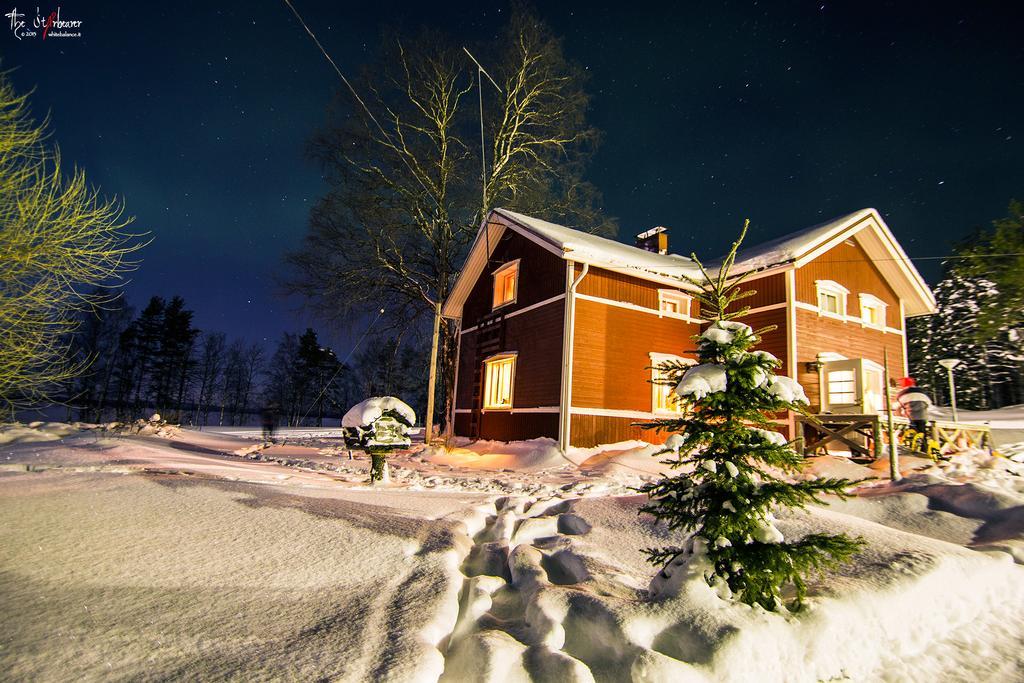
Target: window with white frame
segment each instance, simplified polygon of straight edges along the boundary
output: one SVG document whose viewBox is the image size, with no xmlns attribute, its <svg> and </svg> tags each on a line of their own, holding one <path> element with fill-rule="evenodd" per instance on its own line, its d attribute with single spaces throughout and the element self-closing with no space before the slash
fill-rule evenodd
<svg viewBox="0 0 1024 683">
<path fill-rule="evenodd" d="M 864 324 L 871 327 L 884 328 L 886 320 L 886 310 L 887 304 L 877 297 L 871 294 L 859 293 L 861 319 Z"/>
<path fill-rule="evenodd" d="M 502 354 L 484 360 L 485 367 L 484 390 L 484 409 L 508 409 L 512 408 L 512 402 L 516 356 L 512 354 Z"/>
<path fill-rule="evenodd" d="M 496 308 L 516 302 L 518 285 L 519 260 L 515 260 L 499 267 L 493 274 L 493 303 L 492 308 Z"/>
<path fill-rule="evenodd" d="M 676 290 L 664 289 L 659 289 L 659 314 L 662 316 L 689 319 L 691 297 L 688 296 Z"/>
<path fill-rule="evenodd" d="M 844 405 L 851 405 L 857 403 L 857 397 L 856 374 L 854 369 L 844 369 L 831 371 L 827 372 L 827 380 L 828 402 L 829 406 Z"/>
<path fill-rule="evenodd" d="M 652 403 L 652 413 L 677 413 L 682 411 L 682 406 L 674 390 L 680 378 L 680 372 L 684 366 L 695 365 L 694 360 L 670 354 L 651 352 L 649 355 L 651 363 Z"/>
<path fill-rule="evenodd" d="M 816 280 L 817 301 L 819 314 L 843 318 L 847 309 L 846 301 L 849 290 L 838 283 L 830 280 Z"/>
</svg>

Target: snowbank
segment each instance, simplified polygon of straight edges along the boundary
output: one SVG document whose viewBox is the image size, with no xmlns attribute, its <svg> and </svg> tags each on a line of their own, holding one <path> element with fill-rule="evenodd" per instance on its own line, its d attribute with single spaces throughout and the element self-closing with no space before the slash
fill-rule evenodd
<svg viewBox="0 0 1024 683">
<path fill-rule="evenodd" d="M 80 426 L 65 423 L 43 422 L 34 422 L 27 424 L 13 423 L 0 425 L 0 445 L 15 443 L 28 443 L 56 441 L 78 431 Z"/>
<path fill-rule="evenodd" d="M 865 538 L 869 544 L 852 565 L 812 582 L 809 606 L 799 614 L 771 613 L 721 598 L 703 581 L 703 573 L 684 563 L 651 583 L 659 597 L 651 599 L 642 588 L 651 572 L 635 549 L 664 541 L 665 530 L 635 515 L 643 497 L 571 500 L 533 513 L 530 504 L 498 512 L 492 519 L 511 531 L 552 521 L 540 534 L 478 535 L 494 554 L 499 543 L 504 560 L 486 570 L 494 584 L 474 589 L 473 609 L 465 609 L 443 680 L 526 680 L 558 675 L 565 680 L 722 681 L 917 680 L 1018 680 L 1024 669 L 1018 653 L 1024 633 L 1024 572 L 1004 556 L 983 555 L 942 541 L 902 532 L 845 514 L 819 508 L 783 517 L 777 522 L 790 539 L 814 532 L 845 533 Z M 560 521 L 571 516 L 575 524 Z"/>
</svg>

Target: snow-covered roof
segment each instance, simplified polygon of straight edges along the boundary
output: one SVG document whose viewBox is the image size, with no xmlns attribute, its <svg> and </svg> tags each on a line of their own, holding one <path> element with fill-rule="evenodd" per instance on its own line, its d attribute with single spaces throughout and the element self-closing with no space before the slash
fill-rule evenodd
<svg viewBox="0 0 1024 683">
<path fill-rule="evenodd" d="M 659 254 L 609 239 L 500 208 L 489 214 L 475 240 L 458 279 L 443 309 L 443 314 L 450 317 L 461 317 L 462 306 L 489 259 L 488 246 L 493 251 L 505 230 L 510 228 L 563 259 L 585 263 L 683 289 L 693 289 L 682 276 L 699 280 L 701 275 L 691 258 L 673 254 Z M 778 267 L 798 267 L 845 240 L 854 236 L 905 304 L 907 316 L 931 313 L 935 307 L 934 296 L 877 211 L 867 208 L 831 220 L 760 244 L 741 248 L 732 273 L 769 270 Z M 721 258 L 705 264 L 709 272 L 717 271 Z"/>
<path fill-rule="evenodd" d="M 877 210 L 865 208 L 763 243 L 741 248 L 731 273 L 738 275 L 745 272 L 767 270 L 785 266 L 799 267 L 846 240 L 853 238 L 859 243 L 875 266 L 905 304 L 905 315 L 910 316 L 932 313 L 935 309 L 935 299 L 930 289 L 910 260 Z M 707 264 L 708 271 L 716 271 L 722 262 L 721 257 Z"/>
<path fill-rule="evenodd" d="M 674 254 L 659 254 L 586 232 L 559 225 L 504 209 L 497 208 L 491 211 L 481 227 L 471 247 L 462 271 L 443 309 L 443 316 L 460 317 L 463 304 L 490 257 L 487 248 L 493 251 L 505 230 L 513 230 L 561 258 L 628 274 L 639 278 L 682 289 L 694 289 L 680 276 L 701 277 L 692 259 Z"/>
<path fill-rule="evenodd" d="M 603 237 L 562 226 L 500 208 L 493 211 L 550 242 L 561 250 L 564 258 L 599 266 L 640 271 L 636 275 L 643 278 L 643 273 L 677 279 L 683 274 L 693 277 L 700 277 L 696 266 L 690 258 L 674 254 L 659 254 Z"/>
<path fill-rule="evenodd" d="M 789 233 L 778 238 L 755 245 L 742 247 L 733 270 L 737 274 L 751 270 L 755 270 L 794 262 L 808 251 L 837 235 L 858 221 L 871 216 L 874 210 L 869 208 L 841 216 L 805 229 Z M 722 257 L 707 264 L 708 268 L 717 270 L 722 261 Z"/>
</svg>

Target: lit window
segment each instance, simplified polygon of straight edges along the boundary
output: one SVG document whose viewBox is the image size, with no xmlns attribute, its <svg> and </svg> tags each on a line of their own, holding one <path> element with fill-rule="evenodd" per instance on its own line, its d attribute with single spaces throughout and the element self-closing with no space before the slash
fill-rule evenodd
<svg viewBox="0 0 1024 683">
<path fill-rule="evenodd" d="M 651 360 L 652 378 L 652 412 L 659 413 L 675 413 L 682 412 L 683 407 L 674 389 L 680 378 L 680 374 L 684 367 L 696 364 L 693 360 L 670 354 L 651 352 L 649 356 Z"/>
<path fill-rule="evenodd" d="M 690 307 L 690 297 L 674 290 L 659 289 L 659 311 L 662 316 L 681 318 L 688 319 Z"/>
<path fill-rule="evenodd" d="M 885 324 L 887 304 L 878 298 L 872 295 L 863 293 L 859 295 L 861 311 L 861 318 L 864 324 L 872 327 L 883 328 Z"/>
<path fill-rule="evenodd" d="M 828 397 L 829 405 L 849 405 L 857 402 L 855 370 L 838 370 L 827 373 Z"/>
<path fill-rule="evenodd" d="M 484 409 L 499 409 L 512 407 L 512 395 L 516 356 L 512 355 L 503 355 L 485 361 L 484 404 Z"/>
<path fill-rule="evenodd" d="M 839 317 L 844 317 L 846 310 L 846 298 L 849 291 L 841 285 L 831 280 L 818 280 L 816 283 L 818 309 L 820 314 Z"/>
<path fill-rule="evenodd" d="M 515 302 L 517 297 L 517 287 L 519 260 L 516 260 L 503 265 L 494 272 L 493 301 L 493 308 L 495 308 Z"/>
</svg>

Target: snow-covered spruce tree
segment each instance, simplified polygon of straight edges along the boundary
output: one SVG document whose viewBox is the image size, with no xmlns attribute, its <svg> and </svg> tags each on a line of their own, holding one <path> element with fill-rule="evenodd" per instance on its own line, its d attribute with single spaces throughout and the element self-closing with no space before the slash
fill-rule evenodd
<svg viewBox="0 0 1024 683">
<path fill-rule="evenodd" d="M 700 364 L 683 369 L 675 391 L 684 408 L 679 417 L 652 422 L 648 426 L 673 432 L 660 454 L 673 453 L 674 457 L 665 462 L 674 469 L 692 464 L 694 471 L 665 477 L 640 488 L 651 500 L 641 509 L 667 524 L 670 530 L 693 533 L 686 545 L 644 549 L 650 562 L 660 565 L 698 563 L 707 581 L 719 594 L 770 610 L 783 607 L 783 590 L 790 585 L 796 591 L 791 607 L 800 607 L 806 592 L 805 577 L 811 572 L 838 566 L 859 549 L 864 542 L 844 535 L 814 534 L 788 541 L 774 525 L 773 509 L 803 507 L 827 493 L 842 496 L 854 482 L 831 478 L 800 482 L 785 476 L 796 473 L 803 464 L 802 457 L 789 447 L 783 435 L 771 429 L 773 414 L 789 409 L 800 410 L 807 401 L 801 386 L 791 378 L 774 375 L 781 363 L 768 352 L 751 350 L 761 338 L 748 326 L 733 319 L 745 314 L 746 308 L 730 311 L 738 301 L 754 293 L 741 291 L 738 278 L 729 279 L 729 272 L 747 229 L 748 221 L 715 277 L 711 277 L 695 257 L 705 280 L 690 282 L 699 287 L 703 314 L 712 324 L 697 338 Z"/>
</svg>

